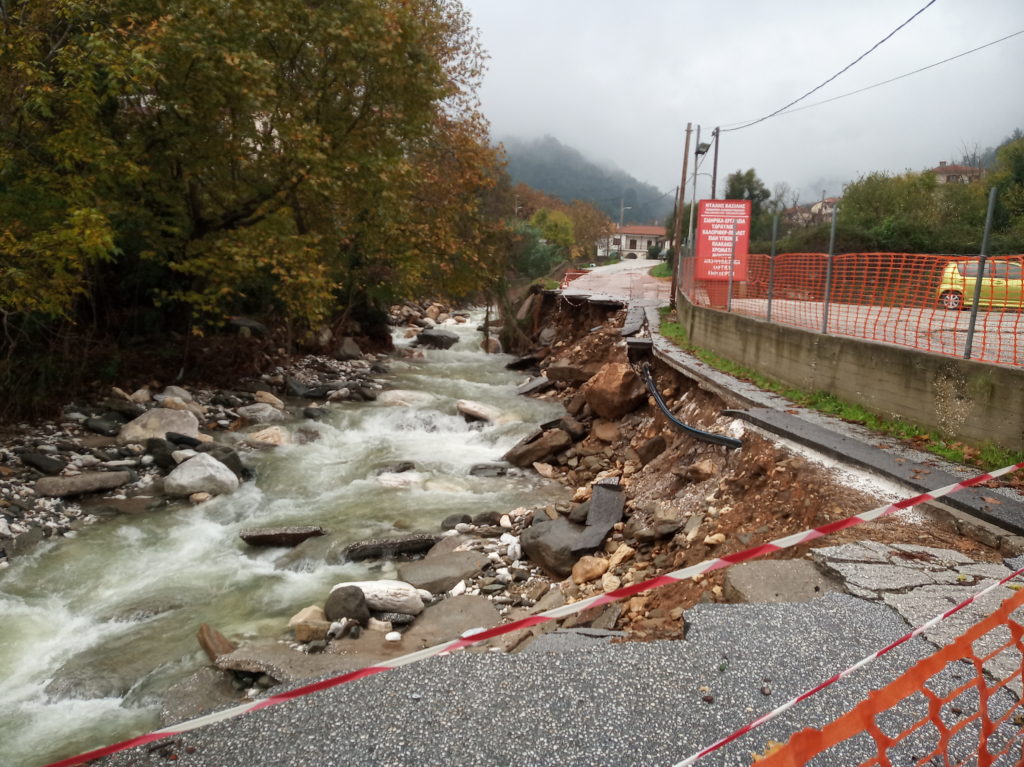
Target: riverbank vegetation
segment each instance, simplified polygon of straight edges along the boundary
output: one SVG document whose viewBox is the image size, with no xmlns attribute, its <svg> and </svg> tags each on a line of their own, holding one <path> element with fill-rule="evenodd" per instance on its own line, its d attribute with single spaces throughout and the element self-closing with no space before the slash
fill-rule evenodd
<svg viewBox="0 0 1024 767">
<path fill-rule="evenodd" d="M 485 59 L 468 15 L 456 0 L 353 0 L 343 3 L 226 3 L 206 0 L 42 0 L 3 6 L 0 85 L 0 417 L 32 412 L 64 388 L 122 375 L 132 342 L 159 338 L 168 370 L 188 367 L 189 340 L 216 333 L 231 316 L 254 316 L 279 333 L 270 346 L 288 350 L 330 329 L 370 336 L 387 345 L 383 309 L 397 301 L 429 295 L 452 298 L 493 293 L 515 267 L 530 233 L 520 231 L 500 148 L 493 145 L 476 99 Z"/>
</svg>

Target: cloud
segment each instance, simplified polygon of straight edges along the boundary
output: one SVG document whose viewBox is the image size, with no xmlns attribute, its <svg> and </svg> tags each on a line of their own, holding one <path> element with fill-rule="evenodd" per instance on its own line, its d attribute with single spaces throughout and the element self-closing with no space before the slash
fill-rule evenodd
<svg viewBox="0 0 1024 767">
<path fill-rule="evenodd" d="M 919 9 L 925 0 L 865 0 L 844 4 L 798 1 L 771 3 L 736 0 L 730 3 L 596 0 L 518 0 L 514 3 L 491 0 L 464 0 L 491 58 L 480 97 L 494 134 L 529 138 L 550 134 L 596 161 L 608 162 L 664 190 L 679 184 L 686 122 L 702 125 L 704 141 L 713 126 L 736 123 L 770 113 L 840 70 Z M 921 170 L 955 157 L 962 143 L 993 146 L 1024 122 L 1024 101 L 1018 95 L 1024 40 L 1021 36 L 921 74 L 834 103 L 775 118 L 752 128 L 722 135 L 718 177 L 752 166 L 769 186 L 785 180 L 809 199 L 818 196 L 824 182 L 830 194 L 840 192 L 841 184 L 869 171 Z M 1024 4 L 1016 0 L 979 0 L 969 3 L 937 3 L 856 66 L 804 102 L 822 100 L 908 72 L 1024 28 Z M 709 179 L 698 176 L 699 188 L 706 189 Z M 700 172 L 711 171 L 710 156 Z"/>
</svg>

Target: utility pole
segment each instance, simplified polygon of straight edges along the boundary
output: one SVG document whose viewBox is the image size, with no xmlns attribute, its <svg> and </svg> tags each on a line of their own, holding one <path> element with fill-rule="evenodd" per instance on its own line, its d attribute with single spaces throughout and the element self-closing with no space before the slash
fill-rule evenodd
<svg viewBox="0 0 1024 767">
<path fill-rule="evenodd" d="M 691 128 L 691 123 L 687 122 L 681 182 L 678 189 L 676 210 L 674 220 L 673 249 L 673 261 L 670 303 L 674 307 L 678 284 L 678 273 L 680 264 L 682 231 L 681 227 L 683 211 L 685 206 L 685 190 L 687 178 Z"/>
<path fill-rule="evenodd" d="M 694 210 L 696 206 L 697 166 L 697 157 L 701 152 L 700 132 L 701 128 L 699 124 L 696 128 L 696 137 L 695 166 L 693 176 L 693 190 L 689 215 L 689 220 L 687 242 L 692 253 L 693 224 L 694 220 Z"/>
<path fill-rule="evenodd" d="M 712 200 L 716 199 L 716 188 L 718 161 L 720 132 L 720 128 L 716 127 L 712 132 L 714 144 L 713 169 L 712 171 L 711 194 L 711 198 Z"/>
</svg>

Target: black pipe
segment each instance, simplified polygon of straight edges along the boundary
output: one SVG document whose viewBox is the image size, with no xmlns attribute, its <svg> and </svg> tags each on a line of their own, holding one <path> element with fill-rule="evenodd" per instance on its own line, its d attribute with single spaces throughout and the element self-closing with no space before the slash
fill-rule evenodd
<svg viewBox="0 0 1024 767">
<path fill-rule="evenodd" d="M 690 426 L 678 420 L 668 408 L 657 389 L 650 368 L 649 363 L 645 362 L 642 367 L 642 372 L 648 391 L 652 394 L 661 410 L 669 420 L 682 430 L 696 438 L 704 441 L 730 448 L 739 448 L 743 445 L 740 440 L 724 435 L 703 431 Z"/>
</svg>

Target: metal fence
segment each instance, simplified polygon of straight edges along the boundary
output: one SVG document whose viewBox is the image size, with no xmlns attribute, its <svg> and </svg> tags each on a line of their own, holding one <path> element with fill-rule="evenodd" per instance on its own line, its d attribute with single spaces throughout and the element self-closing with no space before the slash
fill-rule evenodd
<svg viewBox="0 0 1024 767">
<path fill-rule="evenodd" d="M 786 253 L 773 256 L 750 254 L 744 279 L 697 280 L 693 257 L 681 258 L 679 288 L 694 305 L 737 313 L 818 332 L 904 346 L 928 352 L 1007 365 L 1024 365 L 1024 338 L 1021 321 L 1024 305 L 1024 255 L 989 257 L 894 253 Z"/>
</svg>

